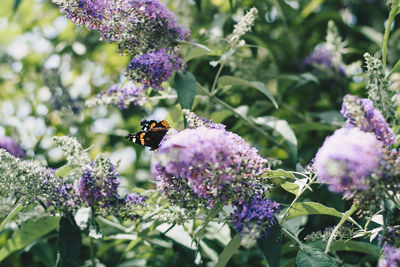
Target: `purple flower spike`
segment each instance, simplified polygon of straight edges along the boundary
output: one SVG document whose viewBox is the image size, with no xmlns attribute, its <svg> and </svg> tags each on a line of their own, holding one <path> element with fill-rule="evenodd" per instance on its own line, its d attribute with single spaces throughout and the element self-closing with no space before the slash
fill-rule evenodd
<svg viewBox="0 0 400 267">
<path fill-rule="evenodd" d="M 116 172 L 115 167 L 111 165 L 110 170 L 102 176 L 96 176 L 91 168 L 87 169 L 79 181 L 78 193 L 82 202 L 87 204 L 86 206 L 98 205 L 103 206 L 107 206 L 111 200 L 112 202 L 118 199 L 118 194 L 117 190 L 120 184 L 119 179 L 118 173 Z"/>
<path fill-rule="evenodd" d="M 2 148 L 15 157 L 21 158 L 25 158 L 25 154 L 24 152 L 18 143 L 14 141 L 11 137 L 3 136 L 4 137 L 0 137 L 0 149 Z"/>
<path fill-rule="evenodd" d="M 173 50 L 169 49 L 161 49 L 158 51 L 152 52 L 134 57 L 129 64 L 126 71 L 126 75 L 132 80 L 144 84 L 145 87 L 153 87 L 157 89 L 162 90 L 161 83 L 168 80 L 172 75 L 173 71 L 181 70 L 183 61 L 181 57 L 174 52 Z"/>
<path fill-rule="evenodd" d="M 387 244 L 387 245 L 384 246 L 383 253 L 383 257 L 379 262 L 379 267 L 398 267 L 400 264 L 400 248 L 395 248 Z"/>
<path fill-rule="evenodd" d="M 331 191 L 339 193 L 343 192 L 349 198 L 354 190 L 364 190 L 368 189 L 366 178 L 379 169 L 383 154 L 381 144 L 373 134 L 360 131 L 358 128 L 343 128 L 335 131 L 333 135 L 327 138 L 322 146 L 318 151 L 315 158 L 314 166 L 320 181 L 329 184 L 328 186 Z"/>
<path fill-rule="evenodd" d="M 381 141 L 388 146 L 394 145 L 397 143 L 394 135 L 388 124 L 379 110 L 375 109 L 372 102 L 368 99 L 364 98 L 360 98 L 356 96 L 350 95 L 346 95 L 343 100 L 343 104 L 341 112 L 347 120 L 346 127 L 357 127 L 365 132 L 370 132 L 375 134 L 377 139 Z"/>
<path fill-rule="evenodd" d="M 264 197 L 263 194 L 256 194 L 247 201 L 242 203 L 234 203 L 235 211 L 231 215 L 231 221 L 235 230 L 243 236 L 250 235 L 252 239 L 257 239 L 259 237 L 264 238 L 268 237 L 271 224 L 274 224 L 274 215 L 280 212 L 279 204 L 269 199 Z"/>
</svg>

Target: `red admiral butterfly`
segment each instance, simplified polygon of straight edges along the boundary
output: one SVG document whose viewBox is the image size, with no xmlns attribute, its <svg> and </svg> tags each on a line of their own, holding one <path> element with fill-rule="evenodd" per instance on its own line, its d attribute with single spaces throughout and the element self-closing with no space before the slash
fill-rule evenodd
<svg viewBox="0 0 400 267">
<path fill-rule="evenodd" d="M 168 123 L 164 119 L 159 122 L 153 120 L 142 120 L 141 123 L 142 131 L 134 134 L 129 134 L 124 137 L 133 142 L 143 146 L 147 146 L 154 150 L 158 148 L 161 141 L 169 129 L 170 127 Z"/>
</svg>

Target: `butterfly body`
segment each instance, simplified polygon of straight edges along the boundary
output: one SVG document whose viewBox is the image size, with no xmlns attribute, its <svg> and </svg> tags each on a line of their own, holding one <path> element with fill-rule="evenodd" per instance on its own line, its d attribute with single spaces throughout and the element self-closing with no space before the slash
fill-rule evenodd
<svg viewBox="0 0 400 267">
<path fill-rule="evenodd" d="M 164 120 L 158 122 L 154 120 L 142 120 L 141 125 L 143 131 L 133 134 L 129 134 L 124 137 L 131 141 L 140 145 L 149 147 L 153 150 L 157 149 L 160 143 L 169 129 L 170 127 L 168 123 Z"/>
</svg>

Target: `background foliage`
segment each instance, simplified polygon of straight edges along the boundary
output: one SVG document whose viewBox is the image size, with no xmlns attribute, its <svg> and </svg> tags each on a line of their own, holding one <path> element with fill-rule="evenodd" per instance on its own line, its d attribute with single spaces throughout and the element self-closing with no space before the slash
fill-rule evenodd
<svg viewBox="0 0 400 267">
<path fill-rule="evenodd" d="M 325 138 L 342 125 L 343 119 L 339 112 L 343 96 L 348 93 L 366 97 L 365 71 L 362 63 L 344 76 L 334 72 L 317 72 L 304 68 L 303 61 L 317 45 L 325 42 L 328 21 L 333 21 L 347 44 L 342 61 L 347 65 L 363 60 L 364 52 L 379 57 L 388 7 L 384 1 L 276 0 L 263 1 L 251 0 L 198 0 L 194 1 L 170 0 L 167 5 L 177 14 L 181 23 L 191 29 L 194 41 L 207 46 L 210 50 L 182 44 L 188 69 L 204 87 L 211 88 L 217 69 L 209 63 L 219 58 L 229 45 L 226 38 L 233 30 L 235 15 L 254 6 L 260 11 L 252 31 L 244 36 L 246 43 L 226 63 L 218 83 L 219 90 L 217 96 L 231 106 L 231 110 L 200 92 L 195 98 L 193 110 L 200 115 L 226 125 L 229 130 L 237 133 L 259 150 L 261 156 L 268 158 L 274 169 L 302 170 L 312 159 Z M 173 88 L 165 91 L 174 97 L 149 98 L 142 108 L 133 107 L 123 112 L 112 106 L 85 107 L 84 101 L 119 81 L 128 59 L 119 55 L 115 45 L 98 41 L 98 34 L 76 26 L 69 22 L 49 0 L 2 0 L 0 16 L 0 135 L 9 135 L 20 141 L 28 156 L 46 166 L 57 168 L 66 163 L 62 153 L 51 141 L 52 136 L 75 136 L 93 157 L 102 151 L 115 162 L 121 160 L 119 169 L 125 191 L 154 188 L 149 170 L 151 154 L 147 149 L 126 142 L 123 137 L 128 132 L 138 132 L 142 117 L 168 120 L 174 127 L 183 128 L 183 119 Z M 95 261 L 106 266 L 203 266 L 215 264 L 219 255 L 234 233 L 230 227 L 211 224 L 197 252 L 190 236 L 181 231 L 165 231 L 162 225 L 143 225 L 139 235 L 132 234 L 118 222 L 114 222 L 120 226 L 100 225 L 105 238 L 94 240 L 84 236 L 79 258 L 79 265 L 91 265 Z M 37 222 L 39 212 L 34 206 L 24 215 L 20 214 L 17 221 L 9 227 L 0 231 L 0 266 L 55 266 L 57 250 L 57 222 L 55 218 L 42 218 Z M 379 247 L 359 241 L 351 245 L 336 243 L 336 257 L 349 266 L 372 266 L 379 259 Z M 340 218 L 326 215 L 297 216 L 287 222 L 287 227 L 302 228 L 299 236 L 301 240 L 309 234 L 337 224 Z M 317 202 L 343 213 L 351 206 L 339 196 L 330 192 L 322 185 L 315 185 L 301 197 L 303 201 Z M 259 250 L 241 248 L 229 262 L 229 266 L 266 266 L 266 260 Z M 40 234 L 31 233 L 20 236 L 12 253 L 4 254 L 1 249 L 18 228 L 29 227 L 31 223 Z M 398 41 L 400 29 L 395 26 L 389 42 L 387 64 L 392 67 L 400 56 Z M 293 266 L 296 260 L 297 249 L 284 237 L 280 266 Z M 278 187 L 272 193 L 272 197 L 281 203 L 291 204 L 294 195 Z M 0 220 L 10 212 L 12 204 L 5 201 L 0 206 Z M 320 241 L 308 242 L 310 246 L 324 248 Z M 172 88 L 180 85 L 176 78 L 169 81 Z M 254 129 L 254 125 L 267 133 L 269 138 Z M 271 95 L 276 102 L 278 109 L 271 100 Z"/>
</svg>

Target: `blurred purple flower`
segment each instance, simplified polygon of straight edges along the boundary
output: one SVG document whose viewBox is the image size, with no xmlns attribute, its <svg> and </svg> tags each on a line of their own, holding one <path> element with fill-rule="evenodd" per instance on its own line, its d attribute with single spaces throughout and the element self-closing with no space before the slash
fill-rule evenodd
<svg viewBox="0 0 400 267">
<path fill-rule="evenodd" d="M 334 73 L 330 74 L 328 70 L 332 70 L 336 73 L 338 73 L 345 77 L 346 73 L 345 65 L 339 65 L 334 63 L 332 53 L 326 47 L 322 46 L 317 46 L 313 52 L 304 59 L 301 66 L 303 70 L 310 71 L 317 75 L 321 75 L 322 74 L 326 75 L 331 74 L 329 75 L 334 75 Z"/>
<path fill-rule="evenodd" d="M 327 183 L 330 190 L 338 193 L 342 192 L 349 198 L 354 190 L 364 190 L 368 189 L 366 178 L 379 169 L 383 155 L 382 148 L 380 143 L 373 134 L 360 131 L 358 128 L 343 128 L 335 131 L 333 135 L 327 138 L 322 146 L 318 151 L 315 158 L 314 166 L 317 174 L 321 182 Z"/>
<path fill-rule="evenodd" d="M 387 244 L 384 246 L 383 253 L 383 257 L 379 262 L 379 267 L 398 267 L 400 264 L 400 248 L 395 248 Z"/>
<path fill-rule="evenodd" d="M 266 160 L 259 156 L 256 148 L 251 148 L 239 135 L 223 130 L 200 127 L 195 129 L 186 129 L 170 136 L 161 144 L 157 152 L 158 161 L 153 163 L 152 170 L 158 188 L 174 203 L 180 203 L 185 202 L 185 196 L 192 194 L 191 198 L 198 199 L 207 206 L 212 207 L 215 202 L 226 204 L 230 201 L 236 201 L 240 203 L 246 200 L 254 192 L 262 186 L 262 182 L 266 182 L 267 178 L 263 176 L 268 169 Z"/>
<path fill-rule="evenodd" d="M 279 204 L 265 197 L 264 198 L 264 194 L 255 194 L 248 200 L 244 202 L 240 203 L 233 203 L 235 209 L 230 218 L 232 223 L 235 230 L 243 236 L 250 235 L 253 239 L 262 238 L 268 237 L 271 225 L 275 223 L 274 215 L 280 212 Z"/>
<path fill-rule="evenodd" d="M 365 132 L 370 132 L 374 133 L 377 139 L 381 141 L 388 146 L 395 145 L 396 143 L 396 139 L 393 133 L 388 124 L 379 110 L 375 109 L 372 102 L 368 99 L 364 98 L 360 98 L 356 96 L 352 95 L 346 95 L 343 100 L 343 103 L 341 112 L 347 120 L 346 127 L 357 127 Z"/>
<path fill-rule="evenodd" d="M 2 148 L 15 157 L 21 158 L 25 158 L 25 154 L 19 144 L 10 137 L 6 136 L 2 136 L 4 137 L 0 137 L 0 149 Z"/>
<path fill-rule="evenodd" d="M 160 49 L 160 50 L 140 55 L 133 57 L 126 70 L 126 75 L 132 80 L 144 84 L 145 87 L 152 87 L 157 89 L 162 90 L 161 83 L 168 80 L 172 76 L 173 72 L 181 69 L 182 67 L 183 60 L 180 55 L 176 54 L 173 50 L 169 49 Z"/>
<path fill-rule="evenodd" d="M 118 89 L 118 85 L 111 86 L 107 91 L 103 91 L 99 94 L 95 96 L 95 98 L 87 102 L 87 105 L 92 106 L 103 104 L 110 104 L 116 106 L 122 110 L 124 109 L 128 109 L 132 103 L 135 106 L 139 105 L 139 100 L 143 91 L 145 87 L 136 85 L 131 82 L 129 82 L 120 89 Z"/>
<path fill-rule="evenodd" d="M 306 58 L 303 62 L 303 67 L 306 69 L 312 69 L 316 64 L 318 65 L 322 65 L 329 68 L 332 66 L 332 56 L 330 52 L 327 48 L 323 47 L 317 47 L 310 55 L 306 57 Z"/>
<path fill-rule="evenodd" d="M 88 206 L 98 205 L 103 208 L 119 198 L 117 190 L 120 184 L 119 179 L 118 173 L 116 171 L 114 166 L 110 164 L 109 170 L 100 176 L 93 173 L 93 169 L 91 168 L 87 169 L 84 173 L 79 181 L 78 192 L 79 197 L 81 202 L 85 203 L 87 207 Z M 93 163 L 90 164 L 93 166 Z"/>
</svg>

